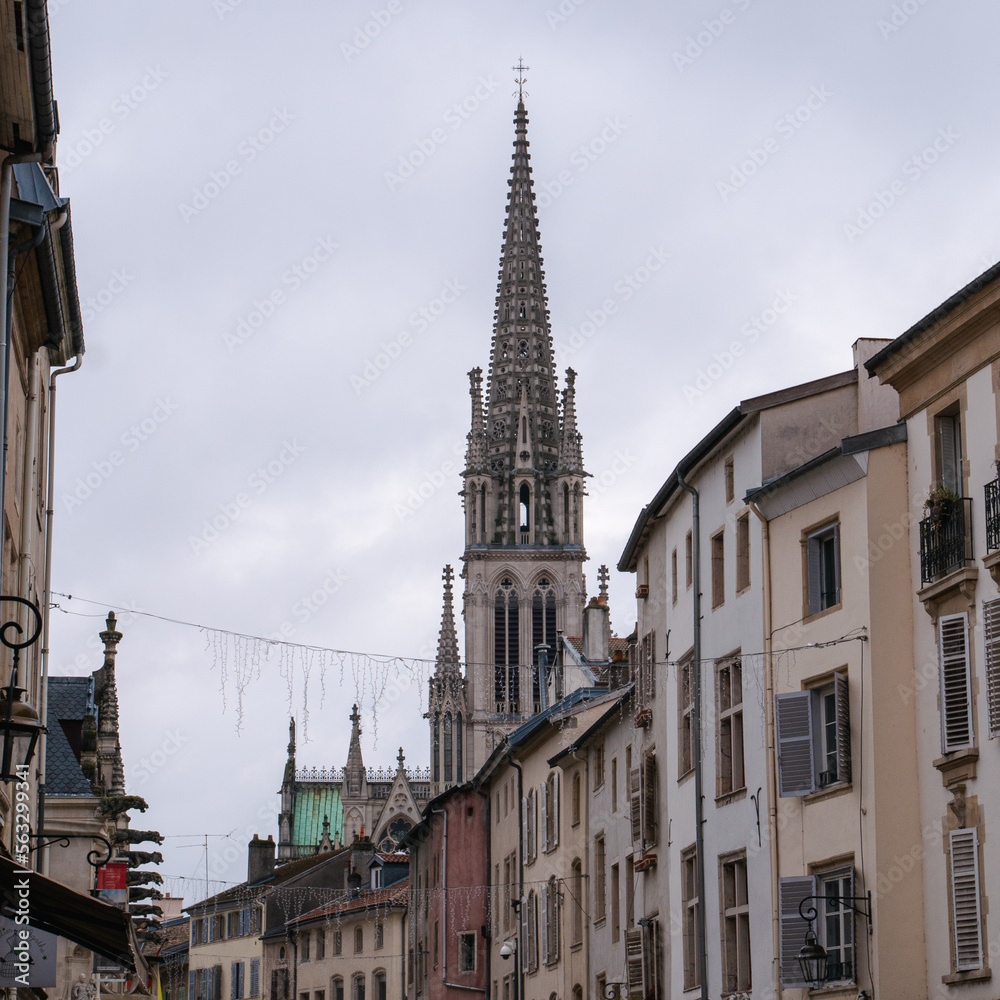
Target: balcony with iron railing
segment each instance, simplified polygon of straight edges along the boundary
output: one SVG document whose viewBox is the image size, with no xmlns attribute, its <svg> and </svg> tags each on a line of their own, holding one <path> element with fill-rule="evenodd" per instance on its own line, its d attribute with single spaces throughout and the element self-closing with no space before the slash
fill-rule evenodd
<svg viewBox="0 0 1000 1000">
<path fill-rule="evenodd" d="M 991 552 L 1000 549 L 1000 476 L 998 478 L 986 484 L 985 489 L 986 532 L 987 538 L 987 551 Z"/>
<path fill-rule="evenodd" d="M 921 578 L 923 584 L 929 584 L 952 572 L 962 568 L 973 559 L 972 520 L 972 498 L 957 498 L 940 501 L 930 511 L 928 516 L 919 522 Z"/>
</svg>

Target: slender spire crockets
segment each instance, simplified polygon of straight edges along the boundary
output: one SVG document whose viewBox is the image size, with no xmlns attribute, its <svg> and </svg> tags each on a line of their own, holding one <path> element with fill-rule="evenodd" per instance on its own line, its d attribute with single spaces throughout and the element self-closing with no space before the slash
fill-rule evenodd
<svg viewBox="0 0 1000 1000">
<path fill-rule="evenodd" d="M 447 565 L 443 571 L 444 589 L 443 606 L 437 653 L 436 672 L 459 672 L 459 656 L 457 635 L 455 625 L 453 602 L 453 588 L 454 572 L 451 565 Z"/>
</svg>

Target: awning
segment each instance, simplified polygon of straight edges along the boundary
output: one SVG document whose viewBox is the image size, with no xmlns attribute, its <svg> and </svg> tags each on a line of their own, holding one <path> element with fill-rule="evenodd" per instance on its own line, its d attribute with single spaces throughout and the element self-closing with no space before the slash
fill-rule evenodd
<svg viewBox="0 0 1000 1000">
<path fill-rule="evenodd" d="M 54 880 L 18 865 L 8 858 L 0 857 L 0 908 L 5 915 L 14 918 L 27 911 L 30 925 L 66 938 L 92 951 L 116 962 L 135 974 L 137 987 L 144 989 L 149 980 L 149 967 L 140 952 L 131 918 L 125 911 L 88 895 L 76 891 Z"/>
</svg>

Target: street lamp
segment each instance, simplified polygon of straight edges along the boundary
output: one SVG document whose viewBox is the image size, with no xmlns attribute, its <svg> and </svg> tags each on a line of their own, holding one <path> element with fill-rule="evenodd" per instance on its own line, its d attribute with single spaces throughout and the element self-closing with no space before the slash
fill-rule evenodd
<svg viewBox="0 0 1000 1000">
<path fill-rule="evenodd" d="M 832 895 L 811 895 L 802 899 L 798 906 L 800 916 L 809 923 L 804 945 L 796 955 L 804 981 L 813 983 L 818 986 L 826 980 L 829 957 L 825 949 L 818 941 L 813 926 L 818 914 L 815 905 L 805 906 L 811 900 L 820 900 L 846 907 L 856 913 L 864 915 L 868 922 L 868 930 L 871 934 L 872 917 L 871 912 L 871 891 L 864 896 L 845 897 Z"/>
<path fill-rule="evenodd" d="M 0 702 L 0 735 L 2 739 L 2 752 L 0 756 L 0 779 L 4 782 L 22 781 L 26 778 L 24 772 L 33 757 L 39 735 L 45 731 L 34 708 L 20 699 L 26 690 L 18 686 L 19 651 L 37 641 L 41 628 L 41 616 L 36 606 L 25 599 L 11 596 L 0 596 L 0 602 L 7 601 L 21 604 L 27 607 L 35 617 L 35 622 L 28 638 L 22 641 L 13 641 L 8 638 L 8 629 L 19 635 L 25 631 L 15 619 L 0 625 L 0 644 L 14 651 L 9 684 L 4 690 Z"/>
</svg>

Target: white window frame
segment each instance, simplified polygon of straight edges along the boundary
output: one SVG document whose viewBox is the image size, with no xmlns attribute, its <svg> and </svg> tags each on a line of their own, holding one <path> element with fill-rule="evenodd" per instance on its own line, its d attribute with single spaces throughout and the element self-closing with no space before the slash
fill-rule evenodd
<svg viewBox="0 0 1000 1000">
<path fill-rule="evenodd" d="M 964 828 L 949 831 L 949 886 L 954 947 L 954 966 L 956 973 L 984 968 L 985 960 L 983 941 L 981 893 L 981 880 L 979 858 L 978 832 L 976 828 Z"/>
<path fill-rule="evenodd" d="M 807 599 L 806 616 L 811 616 L 840 605 L 842 600 L 840 528 L 839 519 L 810 532 L 806 536 L 806 557 L 807 569 L 806 592 Z M 825 542 L 833 540 L 833 575 L 834 591 L 832 596 L 823 589 L 827 574 L 827 564 Z"/>
<path fill-rule="evenodd" d="M 964 613 L 940 616 L 937 623 L 940 688 L 941 732 L 942 753 L 946 754 L 975 746 L 971 676 L 971 662 L 968 621 L 968 613 Z"/>
</svg>

